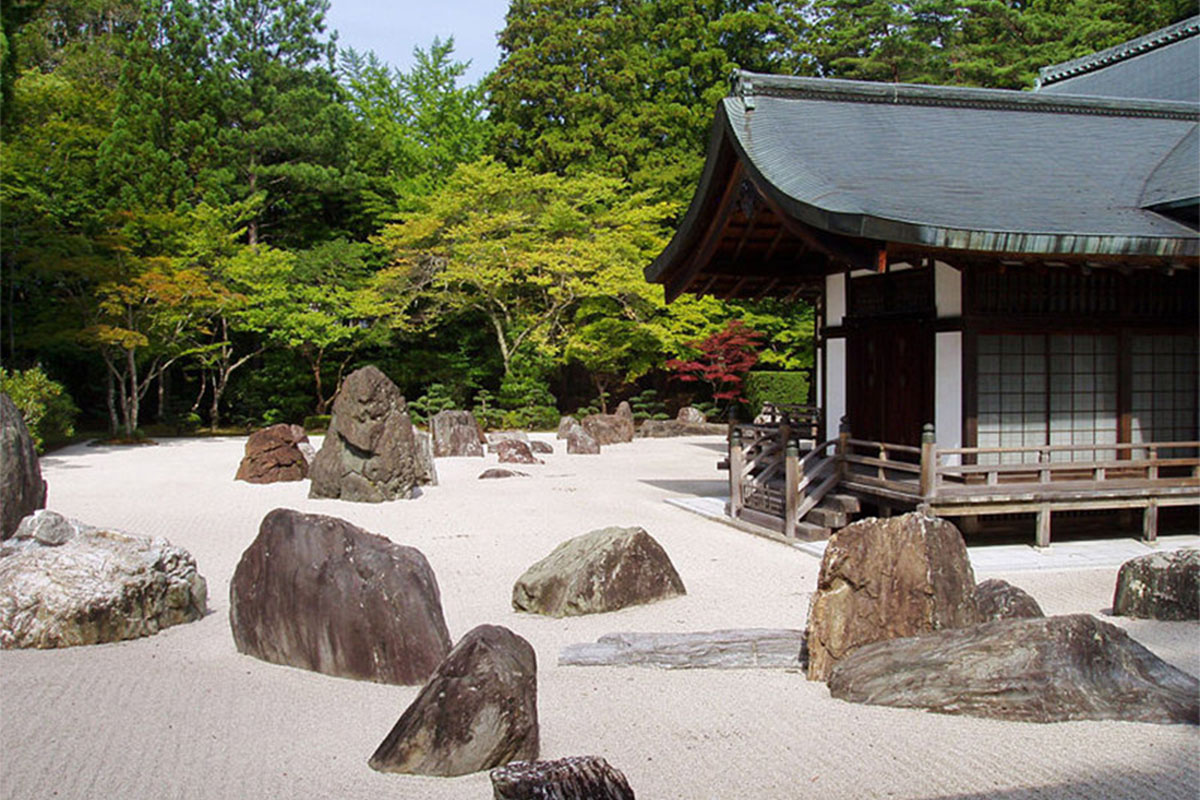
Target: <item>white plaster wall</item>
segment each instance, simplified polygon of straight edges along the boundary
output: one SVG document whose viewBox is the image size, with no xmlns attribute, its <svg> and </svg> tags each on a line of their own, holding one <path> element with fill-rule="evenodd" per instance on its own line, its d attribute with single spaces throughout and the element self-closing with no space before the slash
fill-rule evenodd
<svg viewBox="0 0 1200 800">
<path fill-rule="evenodd" d="M 935 262 L 935 273 L 936 309 L 938 318 L 959 317 L 962 313 L 962 303 L 961 272 L 942 262 Z"/>
<path fill-rule="evenodd" d="M 937 333 L 935 337 L 935 426 L 936 440 L 939 448 L 956 448 L 962 445 L 962 333 L 957 331 Z M 949 463 L 959 463 L 955 456 Z"/>
<path fill-rule="evenodd" d="M 837 326 L 842 324 L 846 311 L 846 279 L 844 273 L 835 273 L 826 276 L 825 294 L 826 326 Z"/>
<path fill-rule="evenodd" d="M 834 439 L 838 434 L 839 422 L 846 413 L 846 340 L 842 338 L 826 340 L 826 368 L 828 373 L 825 386 L 826 395 L 826 422 L 825 439 Z"/>
</svg>

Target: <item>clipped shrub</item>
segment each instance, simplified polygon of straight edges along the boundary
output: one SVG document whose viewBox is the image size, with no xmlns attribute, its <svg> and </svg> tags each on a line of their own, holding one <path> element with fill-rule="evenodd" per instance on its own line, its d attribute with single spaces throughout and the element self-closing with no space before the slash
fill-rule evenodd
<svg viewBox="0 0 1200 800">
<path fill-rule="evenodd" d="M 9 372 L 0 367 L 0 390 L 8 395 L 23 417 L 37 451 L 43 452 L 47 443 L 53 444 L 68 441 L 74 434 L 74 420 L 79 411 L 69 395 L 61 384 L 49 378 L 40 365 L 24 370 L 16 370 Z"/>
<path fill-rule="evenodd" d="M 754 371 L 746 374 L 744 388 L 750 412 L 757 415 L 764 402 L 798 404 L 806 404 L 808 397 L 808 376 L 807 372 L 791 371 Z"/>
<path fill-rule="evenodd" d="M 485 429 L 501 428 L 504 424 L 505 411 L 496 405 L 496 399 L 490 391 L 483 389 L 476 393 L 475 402 L 472 411 L 477 423 Z"/>
<path fill-rule="evenodd" d="M 327 430 L 331 421 L 331 415 L 309 415 L 304 418 L 303 425 L 306 432 L 318 432 Z"/>
<path fill-rule="evenodd" d="M 438 383 L 432 383 L 426 389 L 425 393 L 417 399 L 408 403 L 408 412 L 413 421 L 423 425 L 431 417 L 444 410 L 453 410 L 457 408 L 457 404 L 450 392 L 444 384 Z"/>
<path fill-rule="evenodd" d="M 534 362 L 518 362 L 513 365 L 512 372 L 505 376 L 499 389 L 499 404 L 504 410 L 503 427 L 542 430 L 555 430 L 559 420 L 556 399 L 547 386 L 542 367 Z"/>
<path fill-rule="evenodd" d="M 664 420 L 669 418 L 665 405 L 660 398 L 658 392 L 653 389 L 646 389 L 629 400 L 635 421 L 639 422 L 650 419 L 657 420 Z"/>
</svg>

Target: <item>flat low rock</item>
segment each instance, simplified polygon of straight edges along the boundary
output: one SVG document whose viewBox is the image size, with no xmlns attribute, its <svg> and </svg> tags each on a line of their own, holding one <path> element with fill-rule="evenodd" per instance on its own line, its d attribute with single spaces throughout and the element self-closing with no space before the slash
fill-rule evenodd
<svg viewBox="0 0 1200 800">
<path fill-rule="evenodd" d="M 200 619 L 206 613 L 207 587 L 190 553 L 161 538 L 150 538 L 94 527 L 44 509 L 23 520 L 13 537 L 0 546 L 0 648 L 54 648 L 111 642 L 151 635 L 166 627 Z"/>
<path fill-rule="evenodd" d="M 691 422 L 678 420 L 645 420 L 638 429 L 636 434 L 638 438 L 667 438 L 681 436 L 712 435 L 721 435 L 726 433 L 728 429 L 726 425 L 703 422 Z"/>
<path fill-rule="evenodd" d="M 281 423 L 254 432 L 248 437 L 244 451 L 244 455 L 234 479 L 259 484 L 305 480 L 308 475 L 310 459 L 301 448 L 302 444 L 309 445 L 309 439 L 300 425 Z"/>
<path fill-rule="evenodd" d="M 469 631 L 443 661 L 371 757 L 368 764 L 377 771 L 439 776 L 456 776 L 484 770 L 513 761 L 537 759 L 539 751 L 536 653 L 528 642 L 505 627 L 484 624 Z"/>
<path fill-rule="evenodd" d="M 691 406 L 686 406 L 679 409 L 676 418 L 677 422 L 691 424 L 704 424 L 708 421 L 706 415 L 698 409 Z"/>
<path fill-rule="evenodd" d="M 563 542 L 546 557 L 533 565 L 518 579 L 513 588 L 512 603 L 514 609 L 556 617 L 600 613 L 686 594 L 683 582 L 660 544 L 641 527 L 612 527 L 594 531 Z"/>
<path fill-rule="evenodd" d="M 496 453 L 500 444 L 507 441 L 517 441 L 528 445 L 530 441 L 528 434 L 524 431 L 516 430 L 511 431 L 494 431 L 486 434 L 487 442 L 487 452 L 492 453 Z"/>
<path fill-rule="evenodd" d="M 1042 723 L 1075 720 L 1118 720 L 1139 722 L 1200 724 L 1200 684 L 1195 678 L 1167 664 L 1115 626 L 1085 614 L 1034 619 L 1006 619 L 963 628 L 874 643 L 859 648 L 835 666 L 827 683 L 832 697 L 852 702 L 931 710 L 936 712 Z"/>
<path fill-rule="evenodd" d="M 807 631 L 809 680 L 825 680 L 836 663 L 857 647 L 876 641 L 974 624 L 978 621 L 974 600 L 975 580 L 961 533 L 952 523 L 916 512 L 884 519 L 868 518 L 844 527 L 830 538 L 822 560 L 817 586 L 810 605 Z"/>
<path fill-rule="evenodd" d="M 493 769 L 489 774 L 493 788 L 493 800 L 635 800 L 635 796 L 624 775 L 602 758 L 594 756 L 577 756 L 549 761 L 518 761 Z"/>
<path fill-rule="evenodd" d="M 673 633 L 608 633 L 595 642 L 568 645 L 560 653 L 558 661 L 559 666 L 646 666 L 673 669 L 696 669 L 797 668 L 801 666 L 799 656 L 804 643 L 804 631 L 789 629 L 732 629 L 703 632 Z"/>
<path fill-rule="evenodd" d="M 1189 548 L 1174 551 L 1154 553 L 1127 561 L 1119 569 L 1113 603 L 1113 615 L 1172 621 L 1200 619 L 1200 551 Z"/>
<path fill-rule="evenodd" d="M 489 468 L 478 476 L 479 479 L 499 479 L 515 477 L 530 477 L 527 473 L 514 470 L 510 470 L 502 468 Z"/>
<path fill-rule="evenodd" d="M 554 453 L 554 446 L 546 442 L 539 440 L 532 440 L 529 444 L 531 451 L 536 454 L 550 454 Z"/>
<path fill-rule="evenodd" d="M 983 622 L 1001 619 L 1026 618 L 1038 618 L 1046 616 L 1037 601 L 1025 591 L 1001 579 L 992 578 L 981 582 L 976 586 L 974 596 L 979 621 Z"/>
<path fill-rule="evenodd" d="M 7 394 L 0 392 L 0 541 L 13 535 L 24 517 L 45 506 L 47 491 L 32 438 L 21 414 Z"/>
<path fill-rule="evenodd" d="M 237 651 L 266 661 L 347 678 L 397 684 L 417 684 L 426 680 L 450 649 L 450 639 L 443 615 L 436 577 L 422 553 L 332 517 L 276 508 L 263 519 L 258 536 L 242 555 L 230 585 L 230 623 Z"/>
</svg>

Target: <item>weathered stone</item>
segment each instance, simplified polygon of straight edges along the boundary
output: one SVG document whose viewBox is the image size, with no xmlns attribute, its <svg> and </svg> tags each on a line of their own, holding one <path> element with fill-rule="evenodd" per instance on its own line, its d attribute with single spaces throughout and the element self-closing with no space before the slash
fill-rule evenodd
<svg viewBox="0 0 1200 800">
<path fill-rule="evenodd" d="M 1164 620 L 1200 620 L 1200 550 L 1187 548 L 1169 552 L 1158 552 L 1126 561 L 1119 569 L 1113 604 L 1114 615 Z"/>
<path fill-rule="evenodd" d="M 414 433 L 418 447 L 418 484 L 434 486 L 438 485 L 438 480 L 433 445 L 433 438 L 430 433 L 414 428 Z"/>
<path fill-rule="evenodd" d="M 479 479 L 497 479 L 513 477 L 528 477 L 527 473 L 514 470 L 510 470 L 501 468 L 489 468 L 479 475 Z"/>
<path fill-rule="evenodd" d="M 634 425 L 634 417 L 630 402 L 622 400 L 618 405 L 614 415 L 627 421 L 630 425 Z"/>
<path fill-rule="evenodd" d="M 343 677 L 398 684 L 416 684 L 425 680 L 450 650 L 450 637 L 444 620 L 436 578 L 423 554 L 333 517 L 276 509 L 263 518 L 258 536 L 241 557 L 230 586 L 230 622 L 237 650 L 267 661 Z"/>
<path fill-rule="evenodd" d="M 1114 720 L 1162 723 L 1200 723 L 1200 685 L 1195 678 L 1167 664 L 1115 626 L 1085 614 L 1034 619 L 1004 619 L 965 628 L 873 643 L 859 648 L 835 666 L 827 684 L 833 697 L 853 702 L 925 709 L 932 711 L 1021 721 Z"/>
<path fill-rule="evenodd" d="M 596 439 L 591 436 L 582 425 L 577 424 L 569 430 L 566 438 L 568 454 L 600 454 L 600 446 Z"/>
<path fill-rule="evenodd" d="M 518 441 L 527 444 L 530 442 L 528 434 L 523 431 L 495 431 L 487 433 L 487 452 L 494 453 L 498 451 L 499 444 L 506 441 Z"/>
<path fill-rule="evenodd" d="M 39 462 L 33 442 L 22 415 L 7 394 L 0 392 L 0 541 L 13 535 L 21 521 L 24 517 L 45 506 L 46 494 L 46 484 L 41 475 Z"/>
<path fill-rule="evenodd" d="M 699 423 L 685 422 L 678 420 L 645 420 L 637 431 L 637 438 L 664 438 L 680 436 L 711 435 L 723 435 L 729 430 L 726 425 L 705 422 Z"/>
<path fill-rule="evenodd" d="M 438 457 L 482 457 L 484 453 L 483 443 L 486 441 L 480 428 L 472 413 L 468 411 L 444 410 L 433 416 L 430 423 L 434 444 L 434 455 Z"/>
<path fill-rule="evenodd" d="M 512 463 L 529 464 L 544 463 L 533 455 L 529 443 L 514 439 L 500 441 L 496 445 L 499 463 Z"/>
<path fill-rule="evenodd" d="M 547 442 L 539 440 L 532 440 L 529 445 L 532 452 L 538 454 L 550 454 L 554 453 L 554 447 Z"/>
<path fill-rule="evenodd" d="M 111 642 L 151 635 L 166 627 L 199 619 L 206 611 L 207 589 L 191 554 L 161 538 L 150 538 L 96 528 L 49 511 L 40 511 L 23 521 L 13 537 L 0 546 L 0 648 L 51 648 Z"/>
<path fill-rule="evenodd" d="M 977 620 L 974 598 L 975 580 L 962 536 L 954 524 L 915 512 L 885 519 L 869 518 L 844 527 L 829 539 L 822 562 L 817 587 L 810 604 L 807 632 L 809 654 L 808 679 L 826 680 L 835 663 L 856 648 L 870 642 L 974 624 Z"/>
<path fill-rule="evenodd" d="M 562 416 L 557 428 L 556 437 L 558 439 L 565 439 L 570 429 L 580 423 L 572 416 Z"/>
<path fill-rule="evenodd" d="M 557 617 L 604 612 L 686 594 L 683 583 L 662 546 L 641 527 L 608 527 L 563 542 L 546 557 L 530 567 L 514 585 L 512 599 L 513 609 Z"/>
<path fill-rule="evenodd" d="M 581 423 L 589 435 L 593 437 L 600 446 L 631 442 L 634 435 L 634 426 L 631 414 L 627 416 L 619 414 L 594 414 L 584 417 Z"/>
<path fill-rule="evenodd" d="M 599 756 L 578 756 L 550 761 L 518 761 L 490 770 L 494 800 L 635 800 L 635 796 L 624 775 Z"/>
<path fill-rule="evenodd" d="M 416 432 L 407 413 L 404 399 L 395 385 L 375 367 L 367 366 L 347 376 L 335 400 L 331 421 L 322 446 L 310 469 L 311 484 L 309 496 L 315 498 L 333 498 L 361 502 L 376 502 L 413 497 L 416 486 L 432 481 L 431 459 L 426 458 Z"/>
<path fill-rule="evenodd" d="M 676 419 L 678 422 L 692 424 L 704 424 L 708 421 L 706 415 L 698 409 L 690 406 L 685 406 L 678 411 Z"/>
<path fill-rule="evenodd" d="M 516 760 L 536 760 L 539 749 L 539 730 L 537 712 L 536 654 L 527 641 L 506 628 L 484 624 L 468 632 L 451 651 L 369 760 L 370 767 L 379 771 L 453 777 L 490 768 Z"/>
<path fill-rule="evenodd" d="M 253 432 L 248 438 L 244 450 L 244 455 L 234 479 L 259 484 L 304 480 L 308 475 L 309 461 L 298 445 L 309 442 L 302 426 L 282 423 Z"/>
<path fill-rule="evenodd" d="M 604 635 L 597 642 L 567 645 L 559 654 L 558 665 L 565 666 L 637 665 L 677 669 L 704 668 L 727 669 L 750 668 L 800 668 L 799 655 L 803 645 L 804 631 L 783 629 L 735 629 L 704 632 L 674 633 L 617 633 Z"/>
<path fill-rule="evenodd" d="M 1023 590 L 1001 579 L 989 579 L 978 583 L 974 593 L 979 622 L 1003 619 L 1026 618 L 1039 618 L 1045 616 L 1040 606 L 1034 598 Z"/>
</svg>

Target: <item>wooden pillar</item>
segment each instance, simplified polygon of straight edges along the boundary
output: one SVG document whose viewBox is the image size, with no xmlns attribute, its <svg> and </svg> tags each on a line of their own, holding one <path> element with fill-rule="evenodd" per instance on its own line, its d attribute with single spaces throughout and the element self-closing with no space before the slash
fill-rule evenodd
<svg viewBox="0 0 1200 800">
<path fill-rule="evenodd" d="M 1157 538 L 1158 516 L 1158 501 L 1151 497 L 1144 511 L 1143 520 L 1143 541 L 1150 543 L 1156 542 Z"/>
<path fill-rule="evenodd" d="M 1036 539 L 1035 544 L 1037 548 L 1049 548 L 1051 539 L 1051 505 L 1047 503 L 1041 505 L 1037 513 Z"/>
<path fill-rule="evenodd" d="M 849 451 L 849 447 L 850 431 L 847 419 L 844 415 L 839 422 L 839 431 L 836 455 L 838 459 L 837 469 L 839 474 L 839 481 L 845 481 L 847 474 L 847 467 L 845 458 Z"/>
<path fill-rule="evenodd" d="M 931 499 L 935 492 L 937 461 L 936 440 L 933 423 L 926 423 L 923 428 L 921 439 L 921 453 L 919 494 L 926 500 Z"/>
<path fill-rule="evenodd" d="M 795 537 L 798 520 L 797 513 L 799 503 L 798 490 L 799 472 L 799 453 L 798 446 L 790 441 L 785 448 L 785 460 L 784 535 L 790 538 Z"/>
<path fill-rule="evenodd" d="M 742 488 L 742 476 L 745 465 L 745 459 L 741 432 L 738 428 L 734 427 L 731 432 L 729 440 L 729 472 L 730 490 L 729 515 L 734 518 L 738 518 L 743 505 Z"/>
</svg>

